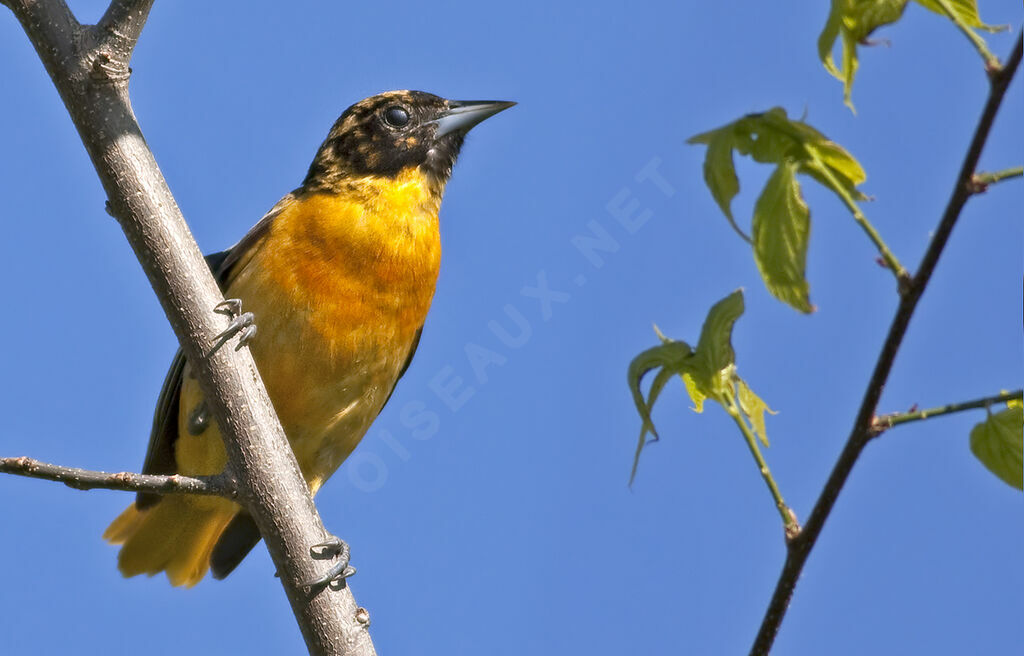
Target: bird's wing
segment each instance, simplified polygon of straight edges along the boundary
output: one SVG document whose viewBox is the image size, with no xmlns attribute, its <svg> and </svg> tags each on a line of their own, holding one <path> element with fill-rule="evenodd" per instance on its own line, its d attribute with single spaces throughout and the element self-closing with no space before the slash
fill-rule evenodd
<svg viewBox="0 0 1024 656">
<path fill-rule="evenodd" d="M 178 422 L 180 407 L 180 393 L 186 360 L 179 348 L 174 357 L 158 398 L 149 444 L 142 471 L 147 474 L 169 475 L 177 472 L 173 445 L 178 436 Z M 208 255 L 206 261 L 222 290 L 226 290 L 234 276 L 248 261 L 247 256 L 251 254 L 268 231 L 275 217 L 294 200 L 294 192 L 283 198 L 236 244 L 227 250 Z M 140 510 L 150 506 L 160 500 L 160 495 L 140 492 L 136 497 L 136 505 Z"/>
<path fill-rule="evenodd" d="M 175 355 L 158 399 L 149 446 L 143 468 L 143 474 L 174 474 L 177 468 L 173 446 L 178 436 L 178 419 L 180 411 L 180 393 L 186 361 L 180 348 Z M 242 510 L 231 522 L 220 537 L 211 556 L 211 570 L 215 578 L 222 579 L 232 572 L 262 537 L 251 515 Z M 236 244 L 228 250 L 209 255 L 206 259 L 222 290 L 226 290 L 234 276 L 247 262 L 248 258 L 268 231 L 275 217 L 294 200 L 294 194 L 289 194 L 280 201 Z M 405 361 L 385 402 L 391 398 L 398 381 L 408 369 L 419 344 L 422 326 L 416 333 Z M 140 493 L 136 496 L 136 507 L 143 509 L 159 501 L 161 495 Z"/>
<path fill-rule="evenodd" d="M 229 575 L 258 543 L 262 537 L 255 522 L 249 513 L 242 511 L 229 524 L 218 540 L 211 555 L 210 562 L 211 571 L 215 579 L 222 579 Z M 409 367 L 420 340 L 422 326 L 416 333 L 406 359 L 386 400 L 385 405 L 393 393 L 398 380 L 402 377 Z"/>
<path fill-rule="evenodd" d="M 422 325 L 416 332 L 411 345 L 408 354 L 392 387 L 381 408 L 381 412 L 392 396 L 399 381 L 404 375 L 409 368 L 419 344 L 423 329 Z"/>
</svg>

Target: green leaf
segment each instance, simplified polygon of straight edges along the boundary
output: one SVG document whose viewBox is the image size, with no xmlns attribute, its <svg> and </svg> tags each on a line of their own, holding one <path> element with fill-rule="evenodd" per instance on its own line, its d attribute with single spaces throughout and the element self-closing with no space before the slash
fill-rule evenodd
<svg viewBox="0 0 1024 656">
<path fill-rule="evenodd" d="M 843 200 L 847 199 L 852 203 L 870 199 L 865 194 L 856 188 L 857 182 L 848 177 L 848 173 L 857 173 L 845 163 L 836 159 L 833 153 L 826 152 L 825 148 L 816 148 L 811 151 L 812 158 L 801 164 L 799 172 L 810 176 L 821 185 L 832 191 Z M 831 158 L 835 165 L 831 165 L 821 158 L 821 154 Z M 858 163 L 850 157 L 852 164 L 860 167 Z"/>
<path fill-rule="evenodd" d="M 801 189 L 795 177 L 796 163 L 782 162 L 768 181 L 755 206 L 752 230 L 754 257 L 759 270 L 768 289 L 775 297 L 802 312 L 809 313 L 815 311 L 809 300 L 809 284 L 805 278 L 806 262 L 810 231 L 810 215 L 809 210 L 801 195 Z"/>
<path fill-rule="evenodd" d="M 720 129 L 697 135 L 688 140 L 688 144 L 703 143 L 708 145 L 703 166 L 703 173 L 705 182 L 730 225 L 742 238 L 749 242 L 750 239 L 737 224 L 731 211 L 731 201 L 739 192 L 739 183 L 735 170 L 732 153 L 735 143 L 735 131 L 731 124 Z"/>
<path fill-rule="evenodd" d="M 658 439 L 651 417 L 653 406 L 670 379 L 677 374 L 681 377 L 696 411 L 701 414 L 707 399 L 718 402 L 742 426 L 745 436 L 750 436 L 746 423 L 753 427 L 754 434 L 768 447 L 764 412 L 775 414 L 736 373 L 735 352 L 731 343 L 732 329 L 744 310 L 743 290 L 737 290 L 712 306 L 704 322 L 696 349 L 691 349 L 685 342 L 675 341 L 667 337 L 655 326 L 655 331 L 662 343 L 641 353 L 631 361 L 627 375 L 627 380 L 642 423 L 630 475 L 630 485 L 635 480 L 640 456 L 647 444 Z M 652 383 L 646 399 L 641 388 L 642 378 L 654 369 L 659 369 Z M 747 423 L 743 422 L 742 415 L 746 416 Z M 649 434 L 654 436 L 651 440 L 646 439 Z"/>
<path fill-rule="evenodd" d="M 660 395 L 664 387 L 671 378 L 673 373 L 671 369 L 663 368 L 656 375 L 649 390 L 646 404 L 648 411 L 648 416 L 650 419 L 650 413 L 653 409 L 654 404 Z M 657 440 L 657 435 L 654 429 L 652 420 L 649 423 L 649 431 L 645 430 L 641 437 L 642 438 L 646 437 L 646 432 L 650 432 Z"/>
<path fill-rule="evenodd" d="M 744 302 L 742 290 L 737 290 L 718 302 L 710 309 L 703 325 L 697 347 L 690 363 L 690 372 L 696 387 L 705 396 L 722 402 L 729 390 L 730 378 L 725 373 L 734 365 L 735 353 L 731 343 L 732 330 L 736 320 L 741 316 L 744 310 Z"/>
<path fill-rule="evenodd" d="M 642 352 L 631 361 L 627 373 L 627 381 L 638 413 L 642 422 L 630 478 L 631 485 L 635 477 L 640 455 L 647 443 L 648 434 L 658 437 L 651 415 L 653 406 L 667 382 L 676 374 L 682 377 L 697 411 L 702 411 L 705 398 L 723 400 L 727 394 L 719 380 L 731 380 L 728 375 L 733 369 L 734 353 L 730 342 L 732 326 L 743 311 L 742 291 L 738 290 L 714 305 L 709 312 L 703 327 L 697 352 L 684 342 L 668 339 L 655 325 L 655 332 L 663 343 Z M 641 388 L 642 380 L 647 373 L 659 368 L 646 399 Z"/>
<path fill-rule="evenodd" d="M 992 25 L 984 23 L 980 18 L 976 0 L 947 0 L 948 4 L 953 11 L 964 23 L 970 27 L 993 33 L 1007 30 L 1010 26 L 1004 25 Z M 943 16 L 948 16 L 937 0 L 914 0 L 928 10 Z"/>
<path fill-rule="evenodd" d="M 658 368 L 667 368 L 673 372 L 682 371 L 683 363 L 692 356 L 693 351 L 685 342 L 673 341 L 668 341 L 644 351 L 631 360 L 627 374 L 628 381 L 636 408 L 644 422 L 642 438 L 649 432 L 657 437 L 650 414 L 651 405 L 645 401 L 640 387 L 643 377 L 652 370 Z"/>
<path fill-rule="evenodd" d="M 707 397 L 701 391 L 697 383 L 694 379 L 692 374 L 688 372 L 683 372 L 681 376 L 683 380 L 688 394 L 694 405 L 693 410 L 697 413 L 702 413 L 704 402 Z"/>
<path fill-rule="evenodd" d="M 750 155 L 755 161 L 762 163 L 777 163 L 787 159 L 806 159 L 804 144 L 810 136 L 807 131 L 801 129 L 802 122 L 789 120 L 784 109 L 780 107 L 774 107 L 765 112 L 749 114 L 737 122 L 737 132 L 748 135 L 749 148 L 740 152 Z"/>
<path fill-rule="evenodd" d="M 739 405 L 742 411 L 748 418 L 755 434 L 766 447 L 770 446 L 766 433 L 764 413 L 777 414 L 764 401 L 753 392 L 745 381 L 737 379 Z"/>
<path fill-rule="evenodd" d="M 885 25 L 893 23 L 900 19 L 906 7 L 907 0 L 845 0 L 846 7 L 843 17 L 843 28 L 858 42 L 862 42 L 878 28 Z"/>
<path fill-rule="evenodd" d="M 668 369 L 663 369 L 658 372 L 652 384 L 646 404 L 646 417 L 642 426 L 640 435 L 635 453 L 629 481 L 631 485 L 635 478 L 639 462 L 640 455 L 647 442 L 646 437 L 649 432 L 653 435 L 653 440 L 657 440 L 658 436 L 654 429 L 653 422 L 651 421 L 650 412 L 653 408 L 653 406 L 665 385 L 672 378 L 672 371 Z"/>
<path fill-rule="evenodd" d="M 856 109 L 852 101 L 852 87 L 856 72 L 859 67 L 859 59 L 857 55 L 857 41 L 851 37 L 849 33 L 844 32 L 842 36 L 842 60 L 843 70 L 842 74 L 843 88 L 843 102 L 849 108 L 852 113 L 856 114 Z"/>
<path fill-rule="evenodd" d="M 851 98 L 852 86 L 858 64 L 857 49 L 875 29 L 898 20 L 902 15 L 908 0 L 832 0 L 830 12 L 825 25 L 818 39 L 818 48 L 819 56 L 826 70 L 844 83 L 844 102 L 853 112 L 854 108 Z M 841 37 L 842 46 L 842 67 L 837 69 L 832 54 L 835 42 Z"/>
<path fill-rule="evenodd" d="M 821 133 L 805 125 L 807 129 L 815 134 L 815 138 L 809 139 L 805 142 L 808 152 L 823 164 L 832 170 L 834 174 L 842 179 L 851 190 L 865 182 L 867 178 L 866 173 L 858 161 L 847 151 L 836 143 L 829 140 Z"/>
<path fill-rule="evenodd" d="M 751 156 L 757 161 L 764 163 L 780 163 L 787 160 L 797 161 L 800 165 L 799 172 L 810 175 L 822 185 L 841 195 L 845 192 L 858 201 L 868 198 L 855 187 L 866 181 L 866 173 L 859 163 L 850 153 L 805 122 L 790 120 L 780 106 L 763 113 L 749 115 L 737 123 L 750 132 L 752 143 Z"/>
<path fill-rule="evenodd" d="M 1020 490 L 1024 489 L 1024 411 L 1019 401 L 1008 403 L 1007 408 L 995 414 L 989 412 L 987 420 L 976 425 L 970 432 L 970 447 L 973 454 L 993 473 L 1008 484 Z"/>
<path fill-rule="evenodd" d="M 844 75 L 835 65 L 832 52 L 836 41 L 839 36 L 842 23 L 841 12 L 836 10 L 837 6 L 843 3 L 833 0 L 831 10 L 827 19 L 826 24 L 818 38 L 818 49 L 819 57 L 827 71 L 837 79 L 844 80 Z"/>
<path fill-rule="evenodd" d="M 642 352 L 631 361 L 627 373 L 627 381 L 631 391 L 636 408 L 642 419 L 642 424 L 630 477 L 631 485 L 635 477 L 640 455 L 647 442 L 646 438 L 648 434 L 658 437 L 651 415 L 653 406 L 665 385 L 672 376 L 685 370 L 693 354 L 692 349 L 684 342 L 667 339 L 654 327 L 663 343 Z M 661 367 L 653 382 L 646 401 L 640 386 L 643 378 L 648 372 Z"/>
<path fill-rule="evenodd" d="M 705 160 L 705 180 L 716 201 L 732 222 L 730 203 L 739 188 L 732 159 L 732 149 L 757 161 L 778 166 L 756 203 L 751 238 L 746 239 L 753 244 L 755 259 L 771 294 L 802 312 L 813 312 L 809 297 L 809 285 L 804 276 L 810 226 L 809 212 L 794 174 L 807 174 L 838 196 L 851 211 L 856 211 L 856 201 L 868 199 L 857 187 L 865 182 L 867 177 L 863 167 L 848 151 L 802 120 L 790 120 L 782 107 L 775 107 L 765 112 L 749 114 L 727 125 L 692 137 L 688 142 L 707 144 L 708 150 Z"/>
</svg>

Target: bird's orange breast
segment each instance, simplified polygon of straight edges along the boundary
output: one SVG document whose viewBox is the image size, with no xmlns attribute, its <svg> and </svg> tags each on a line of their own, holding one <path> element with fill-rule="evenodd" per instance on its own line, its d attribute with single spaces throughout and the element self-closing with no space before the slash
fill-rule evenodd
<svg viewBox="0 0 1024 656">
<path fill-rule="evenodd" d="M 259 285 L 282 304 L 308 316 L 312 329 L 336 351 L 358 350 L 368 342 L 401 342 L 411 338 L 423 323 L 433 295 L 440 262 L 440 242 L 438 226 L 440 195 L 418 171 L 412 170 L 393 178 L 367 178 L 355 181 L 342 193 L 316 193 L 297 199 L 281 211 L 247 270 L 265 278 Z M 231 285 L 244 285 L 241 279 Z"/>
<path fill-rule="evenodd" d="M 440 262 L 438 215 L 441 194 L 418 171 L 407 171 L 394 178 L 367 178 L 351 181 L 338 193 L 307 193 L 286 201 L 264 236 L 239 265 L 225 295 L 242 299 L 244 309 L 255 314 L 259 333 L 249 345 L 302 469 L 315 489 L 353 449 L 381 409 L 395 383 L 425 319 L 433 295 Z M 183 421 L 190 405 L 182 403 Z"/>
</svg>

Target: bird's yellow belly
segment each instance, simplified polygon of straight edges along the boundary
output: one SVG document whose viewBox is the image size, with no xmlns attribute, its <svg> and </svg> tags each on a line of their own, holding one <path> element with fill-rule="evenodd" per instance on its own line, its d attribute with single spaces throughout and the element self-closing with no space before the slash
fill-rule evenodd
<svg viewBox="0 0 1024 656">
<path fill-rule="evenodd" d="M 276 411 L 305 477 L 315 492 L 354 449 L 380 411 L 394 384 L 413 340 L 413 335 L 399 335 L 397 330 L 382 330 L 396 339 L 383 342 L 361 335 L 348 335 L 348 339 L 361 342 L 358 350 L 340 349 L 323 339 L 300 311 L 284 312 L 280 303 L 269 303 L 267 296 L 240 294 L 244 309 L 257 315 L 258 333 L 249 345 Z M 223 471 L 226 455 L 216 424 L 196 436 L 189 431 L 189 418 L 203 399 L 197 381 L 186 371 L 182 389 L 176 457 L 181 473 L 196 475 L 209 475 Z"/>
<path fill-rule="evenodd" d="M 297 307 L 281 290 L 264 289 L 246 295 L 247 278 L 243 276 L 236 283 L 245 310 L 255 312 L 259 332 L 251 344 L 251 350 L 265 381 L 269 394 L 302 469 L 314 489 L 335 470 L 356 446 L 380 411 L 394 385 L 414 339 L 415 329 L 404 328 L 396 318 L 377 313 L 375 321 L 353 321 L 350 313 L 328 316 L 324 308 Z M 327 321 L 333 325 L 329 335 L 324 335 L 320 327 Z M 341 303 L 347 299 L 331 299 Z"/>
<path fill-rule="evenodd" d="M 319 237 L 313 245 L 295 239 L 303 231 L 286 222 L 304 220 L 302 215 L 277 217 L 276 224 L 284 229 L 280 238 L 272 232 L 232 280 L 225 296 L 242 299 L 243 311 L 254 312 L 258 331 L 249 346 L 304 476 L 314 492 L 352 452 L 390 395 L 424 320 L 434 290 L 439 252 L 435 221 L 421 243 L 384 252 L 361 252 L 350 248 L 339 257 L 326 257 L 315 249 L 332 246 Z M 202 399 L 197 382 L 187 371 L 182 386 L 176 459 L 181 473 L 205 476 L 223 471 L 227 457 L 215 424 L 196 436 L 189 432 L 189 418 Z M 412 260 L 401 257 L 407 252 L 415 256 Z"/>
</svg>

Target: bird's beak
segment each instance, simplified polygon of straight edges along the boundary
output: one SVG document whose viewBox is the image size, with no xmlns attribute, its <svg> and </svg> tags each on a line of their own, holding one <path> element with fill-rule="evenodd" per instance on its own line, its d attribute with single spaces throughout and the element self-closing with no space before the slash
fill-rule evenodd
<svg viewBox="0 0 1024 656">
<path fill-rule="evenodd" d="M 434 122 L 437 126 L 435 136 L 439 137 L 455 132 L 467 133 L 470 129 L 484 120 L 516 104 L 515 102 L 501 101 L 449 101 L 449 109 L 440 115 Z"/>
</svg>

